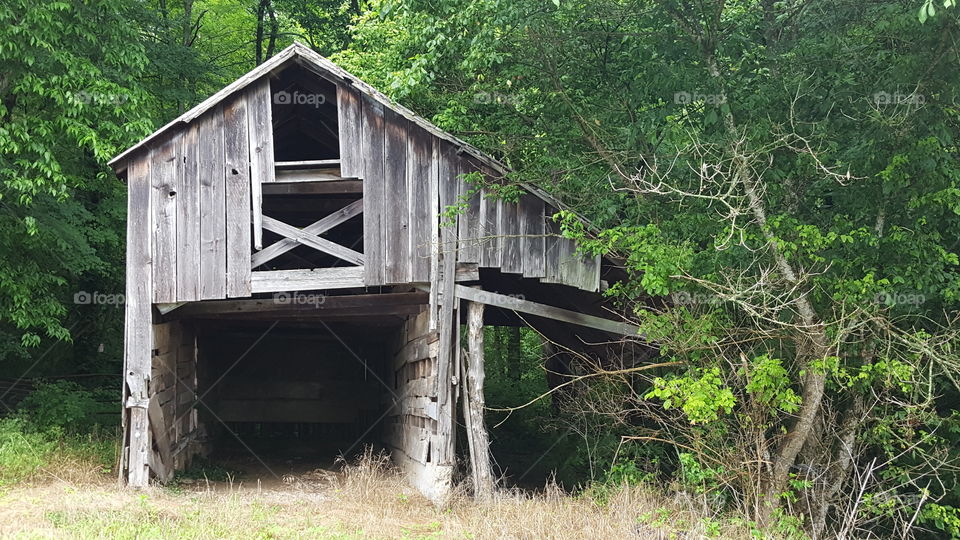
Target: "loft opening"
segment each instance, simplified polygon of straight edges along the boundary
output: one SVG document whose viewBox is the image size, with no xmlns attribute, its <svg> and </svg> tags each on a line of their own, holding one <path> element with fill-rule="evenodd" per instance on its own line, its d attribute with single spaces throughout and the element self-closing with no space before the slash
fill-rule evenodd
<svg viewBox="0 0 960 540">
<path fill-rule="evenodd" d="M 274 154 L 277 162 L 294 162 L 336 160 L 340 159 L 337 90 L 336 84 L 311 72 L 299 65 L 295 64 L 283 70 L 271 80 L 271 101 L 274 137 Z"/>
</svg>

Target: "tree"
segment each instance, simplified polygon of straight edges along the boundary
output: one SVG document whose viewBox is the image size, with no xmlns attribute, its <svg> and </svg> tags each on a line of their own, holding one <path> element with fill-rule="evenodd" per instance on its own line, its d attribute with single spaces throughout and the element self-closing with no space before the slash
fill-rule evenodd
<svg viewBox="0 0 960 540">
<path fill-rule="evenodd" d="M 0 266 L 0 319 L 6 331 L 20 332 L 21 346 L 37 345 L 42 336 L 65 340 L 70 336 L 62 322 L 75 291 L 64 286 L 112 269 L 110 251 L 116 252 L 123 237 L 120 233 L 122 199 L 117 199 L 117 186 L 108 182 L 104 162 L 121 148 L 149 132 L 149 120 L 137 112 L 144 96 L 136 80 L 147 62 L 134 25 L 130 25 L 132 4 L 119 0 L 36 2 L 17 0 L 0 5 L 0 202 L 5 210 L 0 217 L 0 242 L 4 254 Z"/>
<path fill-rule="evenodd" d="M 900 4 L 823 3 L 519 2 L 467 1 L 446 3 L 382 2 L 360 21 L 352 47 L 339 59 L 438 122 L 512 164 L 521 178 L 554 190 L 599 227 L 599 234 L 566 220 L 568 235 L 595 239 L 590 249 L 621 256 L 633 279 L 609 291 L 635 307 L 645 333 L 661 346 L 661 354 L 686 366 L 649 377 L 631 376 L 597 383 L 581 410 L 610 414 L 626 439 L 695 448 L 699 457 L 721 467 L 731 502 L 752 517 L 771 525 L 790 513 L 815 533 L 849 534 L 851 526 L 868 521 L 891 532 L 925 520 L 933 498 L 953 496 L 947 491 L 921 491 L 916 485 L 952 474 L 956 455 L 945 451 L 955 418 L 940 412 L 956 398 L 955 322 L 958 296 L 957 111 L 954 99 L 960 73 L 947 67 L 955 58 L 955 11 L 920 26 L 911 7 Z M 868 500 L 850 501 L 841 495 L 863 488 Z M 918 512 L 917 493 L 924 493 L 926 506 Z M 874 497 L 893 497 L 881 506 Z"/>
</svg>

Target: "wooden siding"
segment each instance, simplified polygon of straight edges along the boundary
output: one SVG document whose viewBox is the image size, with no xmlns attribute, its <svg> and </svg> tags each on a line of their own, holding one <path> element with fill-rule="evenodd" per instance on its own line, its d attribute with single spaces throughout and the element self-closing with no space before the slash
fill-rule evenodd
<svg viewBox="0 0 960 540">
<path fill-rule="evenodd" d="M 215 107 L 180 132 L 176 132 L 145 154 L 149 172 L 150 193 L 145 205 L 152 222 L 151 230 L 138 233 L 136 238 L 151 237 L 152 269 L 152 303 L 168 303 L 250 296 L 251 292 L 251 183 L 248 96 L 241 94 L 222 106 Z M 267 163 L 272 170 L 272 159 Z"/>
<path fill-rule="evenodd" d="M 363 178 L 365 149 L 363 132 L 362 102 L 359 92 L 344 85 L 337 85 L 340 161 L 341 174 L 345 177 Z"/>
<path fill-rule="evenodd" d="M 441 337 L 429 328 L 430 312 L 424 311 L 418 315 L 408 317 L 399 333 L 388 378 L 391 384 L 389 409 L 384 420 L 382 438 L 390 450 L 394 461 L 400 465 L 409 477 L 412 484 L 435 502 L 440 502 L 448 496 L 452 487 L 453 457 L 452 411 L 448 393 L 450 385 L 446 384 L 438 399 L 438 378 L 449 371 L 445 369 L 438 372 L 438 360 Z"/>
<path fill-rule="evenodd" d="M 154 442 L 150 463 L 156 477 L 165 480 L 170 479 L 175 471 L 188 467 L 192 458 L 200 451 L 198 414 L 195 406 L 197 398 L 197 351 L 195 334 L 189 325 L 176 321 L 153 325 L 153 346 L 149 392 L 149 412 L 151 432 Z"/>
<path fill-rule="evenodd" d="M 525 192 L 514 202 L 498 198 L 491 187 L 504 180 L 494 170 L 423 127 L 350 86 L 338 84 L 341 149 L 339 178 L 351 178 L 363 188 L 363 283 L 367 286 L 437 283 L 440 252 L 455 248 L 457 262 L 596 292 L 599 288 L 599 258 L 578 256 L 574 242 L 557 236 L 556 224 L 549 223 L 556 209 L 537 195 Z M 262 79 L 208 110 L 184 127 L 154 141 L 145 154 L 149 162 L 152 257 L 152 302 L 161 303 L 244 297 L 252 294 L 251 249 L 262 249 L 263 216 L 260 211 L 264 192 L 277 182 L 271 124 L 271 98 L 269 80 Z M 444 246 L 440 237 L 441 221 L 450 219 L 451 208 L 454 212 L 455 243 Z M 452 201 L 440 201 L 440 191 L 453 195 Z M 477 174 L 483 179 L 475 184 L 466 179 Z"/>
<path fill-rule="evenodd" d="M 384 124 L 384 110 L 382 105 L 364 96 L 361 102 L 361 120 L 363 142 L 361 147 L 364 153 L 362 157 L 362 169 L 365 180 L 364 193 L 363 234 L 365 262 L 365 284 L 372 286 L 385 284 L 384 241 L 384 217 L 385 213 L 384 170 L 385 131 Z"/>
</svg>

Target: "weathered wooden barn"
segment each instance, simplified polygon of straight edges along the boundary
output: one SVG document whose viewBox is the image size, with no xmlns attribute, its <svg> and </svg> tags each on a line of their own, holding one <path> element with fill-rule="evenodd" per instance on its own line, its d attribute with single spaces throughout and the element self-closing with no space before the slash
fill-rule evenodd
<svg viewBox="0 0 960 540">
<path fill-rule="evenodd" d="M 111 164 L 128 188 L 124 425 L 121 477 L 134 487 L 165 480 L 216 443 L 216 434 L 286 424 L 301 433 L 337 434 L 384 445 L 421 491 L 440 501 L 451 487 L 459 402 L 470 440 L 468 456 L 475 474 L 490 476 L 482 417 L 482 324 L 529 325 L 572 348 L 637 331 L 602 309 L 599 289 L 616 271 L 598 257 L 583 257 L 550 218 L 561 206 L 544 193 L 528 188 L 515 203 L 492 197 L 471 180 L 477 172 L 493 185 L 508 172 L 503 165 L 399 105 L 303 45 L 293 45 L 113 159 Z"/>
</svg>

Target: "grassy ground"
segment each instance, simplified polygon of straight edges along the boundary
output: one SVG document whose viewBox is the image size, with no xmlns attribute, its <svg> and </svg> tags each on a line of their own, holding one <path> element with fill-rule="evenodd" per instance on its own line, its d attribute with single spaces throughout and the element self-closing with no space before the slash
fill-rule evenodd
<svg viewBox="0 0 960 540">
<path fill-rule="evenodd" d="M 602 506 L 590 497 L 576 497 L 553 488 L 542 491 L 502 493 L 494 502 L 479 504 L 463 496 L 456 496 L 446 508 L 437 508 L 419 495 L 380 457 L 368 455 L 365 459 L 336 471 L 321 470 L 289 477 L 273 485 L 247 485 L 240 481 L 209 482 L 188 479 L 171 486 L 135 491 L 117 487 L 115 476 L 104 472 L 100 466 L 74 459 L 51 463 L 27 480 L 0 489 L 0 536 L 20 538 L 388 538 L 414 539 L 455 538 L 481 539 L 682 538 L 746 538 L 748 530 L 695 515 L 684 505 L 667 502 L 640 486 L 616 491 Z"/>
</svg>

